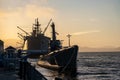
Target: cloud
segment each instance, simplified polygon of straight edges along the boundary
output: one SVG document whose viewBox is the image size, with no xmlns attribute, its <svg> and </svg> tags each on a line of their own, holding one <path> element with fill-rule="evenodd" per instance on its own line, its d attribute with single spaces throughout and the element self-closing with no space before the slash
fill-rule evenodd
<svg viewBox="0 0 120 80">
<path fill-rule="evenodd" d="M 43 5 L 46 4 L 47 4 L 48 0 L 0 0 L 0 19 L 2 17 L 3 18 L 7 18 L 11 17 L 18 18 L 19 16 L 22 17 L 20 16 L 25 17 L 32 17 L 33 19 L 33 15 L 35 18 L 36 16 L 39 17 L 40 16 L 41 18 L 41 16 L 45 17 L 46 14 L 47 18 L 49 16 L 55 11 L 53 8 L 47 6 L 47 7 Z"/>
<path fill-rule="evenodd" d="M 38 4 L 36 3 L 44 4 L 48 3 L 48 0 L 30 0 L 31 4 L 32 3 Z"/>
<path fill-rule="evenodd" d="M 34 5 L 41 6 L 48 3 L 48 0 L 0 0 L 0 8 L 6 10 L 10 10 L 20 7 L 24 7 L 28 5 Z"/>
<path fill-rule="evenodd" d="M 97 22 L 98 20 L 94 18 L 90 18 L 89 21 L 92 22 Z"/>
<path fill-rule="evenodd" d="M 8 11 L 10 10 L 8 10 L 0 9 L 0 30 L 1 34 L 0 37 L 2 38 L 6 38 L 4 37 L 8 38 L 12 38 L 10 37 L 14 38 L 16 36 L 17 30 L 16 26 L 19 25 L 24 26 L 22 27 L 26 26 L 26 24 L 32 25 L 31 21 L 33 22 L 34 19 L 38 17 L 40 21 L 41 20 L 46 20 L 44 21 L 51 19 L 49 18 L 53 18 L 56 14 L 56 10 L 54 8 L 42 6 L 34 5 L 29 4 L 29 5 L 24 6 L 26 7 L 18 7 L 13 10 Z M 6 35 L 9 34 L 11 35 Z"/>
<path fill-rule="evenodd" d="M 82 35 L 87 34 L 100 32 L 101 31 L 96 30 L 95 31 L 91 31 L 79 32 L 73 33 L 70 35 Z"/>
<path fill-rule="evenodd" d="M 27 17 L 31 17 L 29 18 L 33 17 L 32 18 L 37 16 L 38 17 L 47 17 L 54 16 L 56 11 L 56 10 L 50 7 L 46 7 L 34 5 L 26 5 L 24 8 L 20 7 L 17 8 L 11 11 L 8 11 L 0 9 L 0 17 L 5 17 L 9 18 L 10 16 L 14 17 L 12 16 L 20 17 L 24 17 L 22 16 Z"/>
<path fill-rule="evenodd" d="M 48 7 L 41 7 L 34 5 L 28 5 L 26 6 L 24 12 L 25 10 L 25 15 L 29 17 L 37 17 L 35 16 L 42 17 L 47 17 L 45 18 L 51 17 L 55 15 L 55 9 Z"/>
</svg>

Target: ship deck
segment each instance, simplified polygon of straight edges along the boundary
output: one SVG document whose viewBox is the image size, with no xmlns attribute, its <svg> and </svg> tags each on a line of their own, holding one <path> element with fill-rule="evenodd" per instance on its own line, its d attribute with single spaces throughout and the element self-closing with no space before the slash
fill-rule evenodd
<svg viewBox="0 0 120 80">
<path fill-rule="evenodd" d="M 56 76 L 58 76 L 57 72 L 52 70 L 47 69 L 39 66 L 36 62 L 31 62 L 31 65 L 35 67 L 35 68 L 40 74 L 41 72 L 43 76 L 48 80 L 54 80 Z"/>
</svg>

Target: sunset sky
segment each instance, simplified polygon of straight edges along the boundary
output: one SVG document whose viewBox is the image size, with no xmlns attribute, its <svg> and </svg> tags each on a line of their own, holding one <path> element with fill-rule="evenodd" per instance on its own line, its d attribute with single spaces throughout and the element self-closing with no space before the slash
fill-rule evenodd
<svg viewBox="0 0 120 80">
<path fill-rule="evenodd" d="M 21 31 L 16 27 L 19 26 L 28 32 L 31 32 L 32 26 L 34 22 L 35 18 L 39 18 L 41 25 L 42 31 L 46 27 L 48 23 L 51 18 L 55 22 L 56 28 L 56 30 L 59 34 L 57 38 L 63 40 L 63 45 L 67 45 L 68 41 L 66 36 L 67 34 L 71 34 L 71 43 L 72 45 L 76 44 L 80 46 L 80 50 L 83 51 L 120 51 L 120 0 L 0 0 L 0 39 L 5 41 L 5 47 L 9 46 L 7 45 L 20 46 L 15 42 L 19 42 L 19 37 L 18 39 L 17 33 Z M 51 34 L 51 27 L 49 27 L 46 33 L 46 35 L 50 36 Z"/>
</svg>

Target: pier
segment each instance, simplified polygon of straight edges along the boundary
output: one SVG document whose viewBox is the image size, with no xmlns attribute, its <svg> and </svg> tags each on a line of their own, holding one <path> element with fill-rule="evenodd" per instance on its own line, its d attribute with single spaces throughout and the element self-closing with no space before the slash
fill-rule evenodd
<svg viewBox="0 0 120 80">
<path fill-rule="evenodd" d="M 48 80 L 36 69 L 36 65 L 28 62 L 29 61 L 22 61 L 21 59 L 20 63 L 20 67 L 18 75 L 20 76 L 20 79 L 27 80 Z"/>
<path fill-rule="evenodd" d="M 19 75 L 18 77 L 17 72 L 13 71 L 4 71 L 4 69 L 2 68 L 0 68 L 0 79 L 3 80 L 20 80 Z"/>
</svg>

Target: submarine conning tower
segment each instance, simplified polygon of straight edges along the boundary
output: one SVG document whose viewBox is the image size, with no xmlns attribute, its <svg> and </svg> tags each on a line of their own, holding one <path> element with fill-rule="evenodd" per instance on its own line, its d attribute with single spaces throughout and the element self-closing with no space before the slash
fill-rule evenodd
<svg viewBox="0 0 120 80">
<path fill-rule="evenodd" d="M 42 32 L 40 28 L 41 24 L 40 25 L 38 19 L 36 19 L 35 22 L 35 24 L 33 24 L 32 31 L 32 35 L 28 36 L 27 37 L 27 50 L 39 50 L 47 52 L 49 51 L 49 48 L 50 38 L 45 36 L 40 32 Z"/>
</svg>

